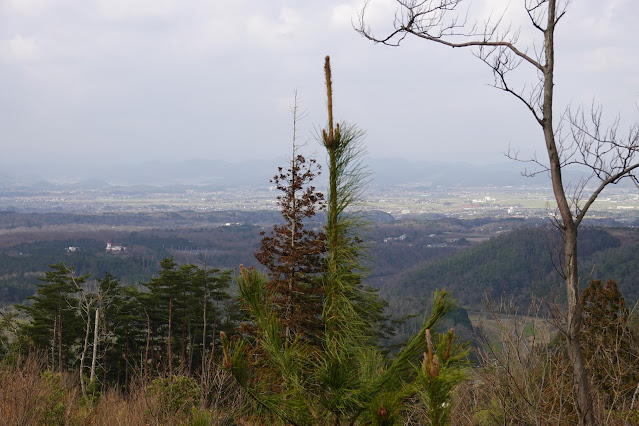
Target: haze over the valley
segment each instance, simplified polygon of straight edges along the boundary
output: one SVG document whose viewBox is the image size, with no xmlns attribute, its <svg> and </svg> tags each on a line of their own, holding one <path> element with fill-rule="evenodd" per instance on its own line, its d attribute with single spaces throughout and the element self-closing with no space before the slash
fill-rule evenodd
<svg viewBox="0 0 639 426">
<path fill-rule="evenodd" d="M 325 120 L 323 57 L 329 53 L 333 60 L 336 119 L 357 123 L 368 134 L 365 143 L 372 159 L 395 158 L 427 163 L 458 162 L 484 165 L 502 163 L 509 145 L 527 155 L 544 152 L 540 129 L 518 101 L 491 87 L 491 71 L 469 53 L 408 39 L 400 49 L 377 46 L 358 35 L 352 27 L 362 0 L 263 1 L 151 0 L 5 0 L 0 2 L 0 126 L 0 174 L 4 177 L 113 179 L 114 175 L 133 176 L 164 165 L 168 176 L 192 160 L 205 161 L 227 174 L 220 161 L 230 162 L 249 174 L 255 161 L 263 161 L 266 174 L 289 153 L 292 130 L 290 110 L 296 88 L 307 116 L 299 124 L 299 143 L 309 142 L 304 151 L 310 154 L 320 152 L 312 135 Z M 557 32 L 556 105 L 602 103 L 609 119 L 620 115 L 623 124 L 636 118 L 639 80 L 635 40 L 639 38 L 639 3 L 634 0 L 607 2 L 580 0 L 572 3 Z M 394 7 L 392 0 L 372 0 L 367 17 L 374 30 L 381 33 L 390 26 Z M 509 1 L 474 1 L 472 13 L 482 18 L 491 10 L 506 9 Z M 513 3 L 507 13 L 515 23 L 524 22 L 517 4 Z"/>
</svg>

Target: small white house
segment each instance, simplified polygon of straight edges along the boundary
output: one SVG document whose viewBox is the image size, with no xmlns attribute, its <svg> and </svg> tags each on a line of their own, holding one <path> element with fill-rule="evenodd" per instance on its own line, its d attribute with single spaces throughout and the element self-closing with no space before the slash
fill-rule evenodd
<svg viewBox="0 0 639 426">
<path fill-rule="evenodd" d="M 106 244 L 106 252 L 114 252 L 118 253 L 126 250 L 126 247 L 117 245 L 113 245 L 112 243 L 108 242 Z"/>
</svg>

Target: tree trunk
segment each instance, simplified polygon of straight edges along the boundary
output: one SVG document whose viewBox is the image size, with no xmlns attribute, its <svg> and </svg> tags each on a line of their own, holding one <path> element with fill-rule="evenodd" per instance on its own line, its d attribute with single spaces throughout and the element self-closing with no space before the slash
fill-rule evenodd
<svg viewBox="0 0 639 426">
<path fill-rule="evenodd" d="M 296 186 L 297 176 L 296 171 L 295 144 L 295 125 L 294 127 L 293 148 L 291 166 L 291 180 L 292 184 L 290 185 L 291 197 L 291 211 L 290 213 L 291 227 L 290 231 L 291 253 L 295 253 L 295 241 L 297 210 Z M 290 327 L 292 322 L 291 320 L 292 312 L 292 298 L 295 282 L 295 266 L 293 262 L 291 262 L 289 274 L 288 290 L 287 297 L 285 317 L 285 333 L 286 341 L 289 342 L 292 340 Z"/>
<path fill-rule="evenodd" d="M 190 322 L 188 322 L 187 331 L 187 355 L 188 360 L 187 367 L 187 376 L 191 376 L 192 367 L 193 353 L 193 338 L 191 332 L 191 326 Z"/>
<path fill-rule="evenodd" d="M 201 362 L 202 366 L 201 375 L 203 378 L 204 376 L 206 364 L 206 340 L 207 318 L 207 302 L 208 294 L 206 286 L 207 286 L 206 279 L 207 279 L 205 276 L 205 288 L 203 298 L 203 320 L 202 343 Z"/>
<path fill-rule="evenodd" d="M 582 309 L 579 299 L 579 280 L 577 260 L 577 246 L 578 226 L 573 217 L 562 180 L 561 161 L 556 143 L 553 125 L 554 65 L 554 33 L 556 21 L 556 0 L 550 0 L 548 4 L 547 27 L 544 33 L 545 63 L 543 67 L 544 76 L 543 81 L 542 126 L 548 154 L 551 178 L 553 190 L 560 214 L 564 239 L 564 268 L 568 308 L 567 329 L 567 342 L 569 358 L 573 372 L 573 382 L 580 425 L 595 425 L 590 392 L 590 385 L 583 358 L 579 337 L 581 326 L 581 315 Z"/>
<path fill-rule="evenodd" d="M 592 425 L 596 424 L 594 417 L 589 377 L 586 370 L 580 340 L 583 307 L 580 300 L 579 280 L 577 266 L 577 227 L 572 226 L 566 227 L 565 236 L 565 263 L 566 285 L 568 304 L 567 333 L 567 349 L 573 372 L 573 382 L 580 425 Z"/>
<path fill-rule="evenodd" d="M 57 321 L 58 329 L 58 360 L 59 372 L 63 372 L 62 339 L 62 314 L 60 310 L 58 313 L 58 323 Z"/>
<path fill-rule="evenodd" d="M 185 366 L 187 358 L 187 348 L 188 342 L 187 335 L 185 327 L 186 327 L 186 321 L 184 321 L 181 325 L 181 353 L 180 368 L 183 374 L 184 372 Z"/>
<path fill-rule="evenodd" d="M 96 365 L 97 354 L 97 350 L 99 339 L 98 340 L 99 324 L 99 308 L 96 308 L 95 317 L 94 338 L 92 359 L 90 377 L 90 382 L 94 382 Z"/>
<path fill-rule="evenodd" d="M 91 324 L 91 317 L 88 303 L 86 306 L 86 313 L 87 317 L 86 320 L 85 333 L 85 337 L 84 341 L 83 348 L 80 358 L 80 365 L 79 372 L 81 389 L 83 397 L 86 402 L 87 398 L 86 384 L 84 378 L 84 365 L 85 361 L 86 353 L 88 346 Z"/>
<path fill-rule="evenodd" d="M 169 301 L 168 330 L 167 349 L 169 376 L 169 381 L 172 382 L 173 373 L 172 358 L 172 347 L 171 349 L 172 344 L 171 340 L 172 324 L 172 298 L 170 296 Z"/>
<path fill-rule="evenodd" d="M 51 371 L 55 371 L 55 351 L 57 332 L 57 315 L 54 316 L 54 321 L 52 333 L 51 350 Z"/>
<path fill-rule="evenodd" d="M 144 360 L 144 386 L 148 385 L 148 361 L 151 333 L 150 318 L 145 307 L 144 310 L 147 321 L 147 332 L 145 349 Z M 128 368 L 128 361 L 126 364 Z"/>
</svg>

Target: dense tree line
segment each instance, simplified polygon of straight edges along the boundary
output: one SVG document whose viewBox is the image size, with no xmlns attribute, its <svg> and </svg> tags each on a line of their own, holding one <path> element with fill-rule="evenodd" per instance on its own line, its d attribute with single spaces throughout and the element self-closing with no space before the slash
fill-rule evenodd
<svg viewBox="0 0 639 426">
<path fill-rule="evenodd" d="M 178 372 L 189 375 L 200 369 L 219 349 L 219 331 L 232 331 L 238 318 L 229 290 L 231 279 L 230 272 L 188 264 L 179 265 L 171 258 L 165 258 L 155 278 L 138 286 L 122 286 L 116 277 L 108 273 L 94 281 L 89 281 L 90 275 L 76 276 L 74 267 L 68 267 L 63 263 L 52 264 L 41 282 L 35 295 L 28 298 L 30 303 L 17 306 L 30 320 L 21 324 L 17 339 L 13 343 L 20 350 L 38 351 L 46 359 L 48 368 L 54 371 L 64 371 L 88 366 L 90 358 L 90 372 L 83 369 L 82 373 L 98 378 L 104 384 L 128 386 L 135 375 L 153 376 L 166 372 Z M 86 350 L 90 347 L 92 355 Z"/>
</svg>

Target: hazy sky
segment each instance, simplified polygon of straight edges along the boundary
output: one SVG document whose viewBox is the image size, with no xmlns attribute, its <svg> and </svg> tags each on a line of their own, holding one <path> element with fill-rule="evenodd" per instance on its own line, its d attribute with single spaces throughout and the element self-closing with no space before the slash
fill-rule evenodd
<svg viewBox="0 0 639 426">
<path fill-rule="evenodd" d="M 290 106 L 296 88 L 308 115 L 299 128 L 302 140 L 310 140 L 308 151 L 320 151 L 312 139 L 313 129 L 325 123 L 324 55 L 332 56 L 336 118 L 356 123 L 367 132 L 366 144 L 371 157 L 394 157 L 420 160 L 500 162 L 509 145 L 527 150 L 544 150 L 540 132 L 523 106 L 509 96 L 490 87 L 491 71 L 468 52 L 411 39 L 398 49 L 373 44 L 357 34 L 350 24 L 364 0 L 0 0 L 0 162 L 53 161 L 70 168 L 76 162 L 103 164 L 222 158 L 234 161 L 250 158 L 272 158 L 288 154 L 291 136 Z M 639 38 L 639 0 L 574 0 L 557 31 L 557 105 L 601 102 L 609 116 L 629 121 L 639 119 L 639 54 L 636 43 Z M 519 0 L 475 0 L 471 8 L 471 16 L 486 16 L 491 9 L 502 10 L 510 3 L 508 19 L 525 25 Z M 368 22 L 379 35 L 389 28 L 395 6 L 392 0 L 372 0 Z"/>
</svg>

